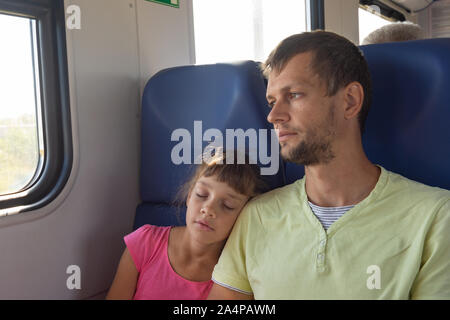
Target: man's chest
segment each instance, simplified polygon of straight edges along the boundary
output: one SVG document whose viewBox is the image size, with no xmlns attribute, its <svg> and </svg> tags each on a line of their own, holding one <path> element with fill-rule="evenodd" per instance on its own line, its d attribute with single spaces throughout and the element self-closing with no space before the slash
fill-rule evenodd
<svg viewBox="0 0 450 320">
<path fill-rule="evenodd" d="M 350 234 L 337 234 L 331 237 L 327 237 L 326 233 L 306 237 L 294 236 L 287 234 L 269 234 L 248 260 L 248 275 L 256 299 L 408 299 L 411 288 L 420 266 L 420 257 L 418 245 L 406 237 L 394 236 L 387 234 L 362 237 L 358 239 Z"/>
</svg>

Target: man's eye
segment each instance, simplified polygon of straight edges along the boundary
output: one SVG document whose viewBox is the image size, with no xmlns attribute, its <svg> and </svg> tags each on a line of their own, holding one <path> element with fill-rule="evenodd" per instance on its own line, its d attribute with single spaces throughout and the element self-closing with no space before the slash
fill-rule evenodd
<svg viewBox="0 0 450 320">
<path fill-rule="evenodd" d="M 273 108 L 275 104 L 275 102 L 268 102 L 268 106 L 269 108 Z"/>
<path fill-rule="evenodd" d="M 294 92 L 296 93 L 291 93 L 289 94 L 291 99 L 293 99 L 301 97 L 303 94 L 301 93 Z"/>
</svg>

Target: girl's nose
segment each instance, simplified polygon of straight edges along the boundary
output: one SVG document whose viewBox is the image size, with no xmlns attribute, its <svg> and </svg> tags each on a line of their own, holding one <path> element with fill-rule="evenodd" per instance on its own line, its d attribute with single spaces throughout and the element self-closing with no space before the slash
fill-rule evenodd
<svg viewBox="0 0 450 320">
<path fill-rule="evenodd" d="M 214 208 L 213 210 L 210 206 L 206 206 L 202 208 L 201 209 L 201 214 L 206 216 L 207 217 L 215 218 L 215 213 Z"/>
</svg>

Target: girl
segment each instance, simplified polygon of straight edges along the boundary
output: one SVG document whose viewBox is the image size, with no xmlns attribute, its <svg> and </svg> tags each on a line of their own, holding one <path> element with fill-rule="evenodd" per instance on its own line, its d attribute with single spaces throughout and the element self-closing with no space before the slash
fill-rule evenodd
<svg viewBox="0 0 450 320">
<path fill-rule="evenodd" d="M 211 275 L 234 224 L 241 210 L 249 199 L 259 193 L 263 184 L 260 179 L 258 166 L 250 164 L 225 164 L 225 152 L 217 152 L 207 161 L 199 165 L 190 181 L 183 187 L 186 203 L 186 226 L 178 227 L 161 227 L 145 225 L 125 237 L 126 248 L 121 258 L 118 269 L 106 299 L 172 299 L 177 300 L 206 299 L 212 286 Z M 244 163 L 249 163 L 247 155 Z"/>
</svg>

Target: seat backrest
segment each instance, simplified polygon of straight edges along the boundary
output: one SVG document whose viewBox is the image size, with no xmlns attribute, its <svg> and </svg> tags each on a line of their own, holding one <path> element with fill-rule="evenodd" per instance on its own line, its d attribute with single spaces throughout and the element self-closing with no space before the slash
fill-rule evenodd
<svg viewBox="0 0 450 320">
<path fill-rule="evenodd" d="M 182 138 L 171 139 L 175 130 L 180 129 L 192 138 L 190 142 L 191 162 L 194 163 L 194 145 L 200 141 L 203 149 L 208 143 L 202 140 L 203 133 L 208 129 L 218 129 L 223 134 L 225 144 L 226 129 L 254 129 L 271 129 L 266 119 L 269 111 L 265 98 L 265 84 L 257 63 L 250 61 L 236 63 L 178 67 L 162 70 L 150 79 L 145 88 L 142 101 L 141 158 L 140 186 L 142 203 L 138 206 L 134 225 L 135 229 L 145 224 L 161 225 L 177 225 L 185 223 L 184 211 L 180 211 L 180 219 L 176 218 L 177 209 L 172 203 L 180 187 L 191 175 L 195 165 L 177 164 L 172 155 L 175 146 L 181 142 Z M 283 170 L 279 170 L 276 175 L 264 177 L 270 188 L 274 188 L 284 184 Z M 267 135 L 267 144 L 270 151 L 270 135 Z M 196 132 L 194 128 L 194 121 L 202 121 L 197 123 Z M 199 133 L 199 123 L 202 128 Z"/>
<path fill-rule="evenodd" d="M 433 186 L 450 189 L 450 46 L 450 39 L 443 38 L 369 45 L 360 47 L 367 60 L 372 78 L 373 94 L 372 104 L 368 116 L 363 141 L 364 149 L 371 161 L 408 178 Z M 303 167 L 289 163 L 286 167 L 286 182 L 290 183 L 304 176 Z"/>
<path fill-rule="evenodd" d="M 373 98 L 366 125 L 363 141 L 364 148 L 370 160 L 383 166 L 410 179 L 429 185 L 450 189 L 450 67 L 450 39 L 443 38 L 369 45 L 360 47 L 368 62 L 373 84 Z"/>
</svg>

